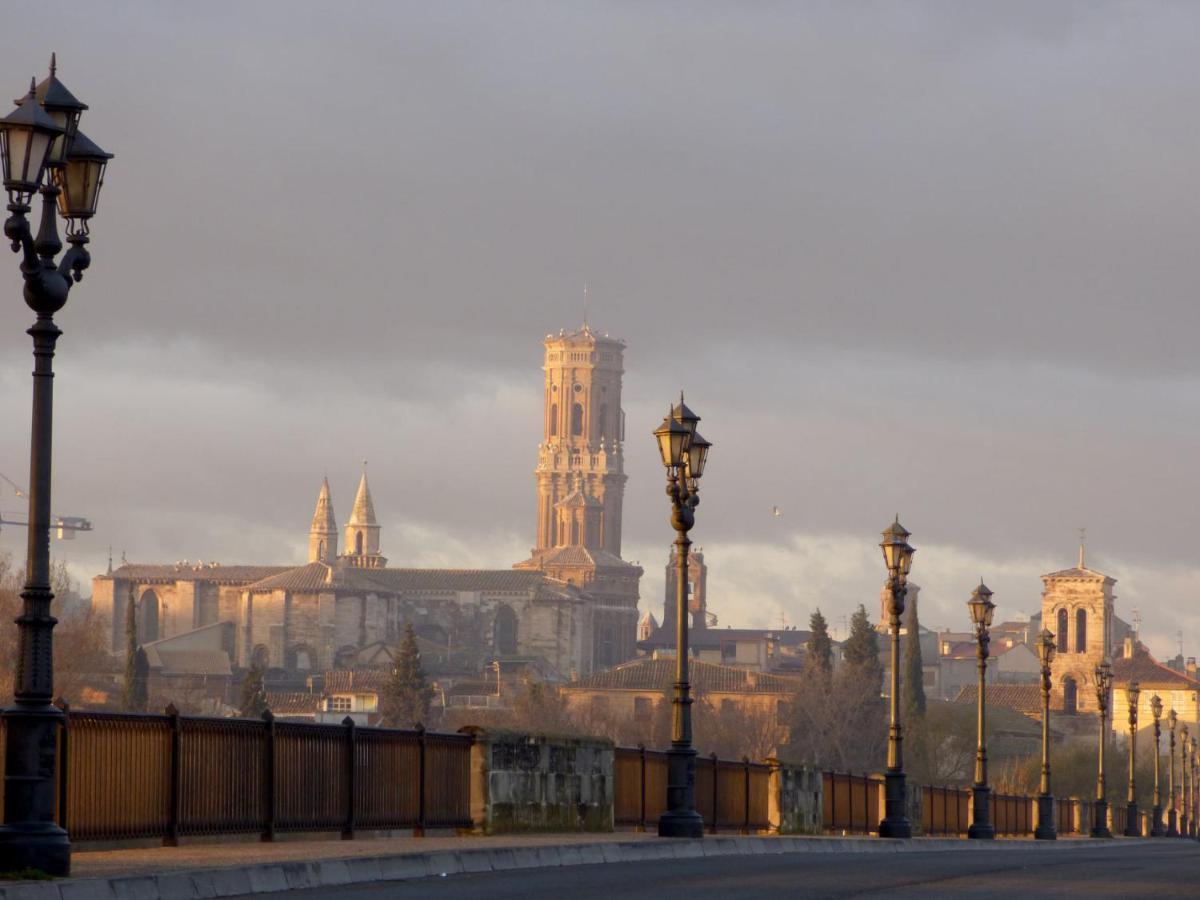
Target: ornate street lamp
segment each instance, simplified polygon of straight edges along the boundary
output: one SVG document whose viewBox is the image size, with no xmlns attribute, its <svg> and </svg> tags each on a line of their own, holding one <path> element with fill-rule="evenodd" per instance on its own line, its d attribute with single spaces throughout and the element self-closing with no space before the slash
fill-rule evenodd
<svg viewBox="0 0 1200 900">
<path fill-rule="evenodd" d="M 1167 830 L 1167 837 L 1179 837 L 1177 814 L 1176 774 L 1176 738 L 1177 712 L 1172 708 L 1168 714 L 1169 738 L 1169 784 Z"/>
<path fill-rule="evenodd" d="M 899 702 L 900 685 L 899 668 L 900 642 L 900 624 L 906 598 L 907 578 L 915 551 L 906 541 L 911 534 L 900 525 L 897 514 L 895 521 L 882 533 L 881 549 L 888 572 L 887 586 L 889 623 L 891 640 L 890 693 L 890 718 L 888 738 L 887 768 L 885 772 L 885 814 L 879 825 L 878 833 L 881 838 L 910 838 L 912 834 L 911 824 L 906 815 L 906 789 L 902 750 L 902 733 Z"/>
<path fill-rule="evenodd" d="M 1140 687 L 1137 681 L 1132 681 L 1127 686 L 1129 737 L 1129 764 L 1126 825 L 1124 835 L 1128 837 L 1137 837 L 1141 835 L 1140 820 L 1136 795 L 1136 744 Z"/>
<path fill-rule="evenodd" d="M 977 640 L 978 678 L 977 729 L 977 746 L 975 766 L 975 782 L 972 789 L 973 809 L 972 821 L 968 829 L 968 839 L 994 839 L 995 831 L 989 817 L 989 794 L 985 740 L 985 710 L 986 668 L 990 638 L 989 632 L 995 608 L 991 600 L 993 594 L 981 580 L 979 585 L 972 593 L 968 605 Z"/>
<path fill-rule="evenodd" d="M 1150 837 L 1160 837 L 1165 836 L 1162 819 L 1161 791 L 1160 787 L 1161 737 L 1161 717 L 1163 709 L 1162 699 L 1156 694 L 1151 697 L 1151 709 L 1153 720 L 1154 746 L 1154 785 L 1151 832 Z"/>
<path fill-rule="evenodd" d="M 50 76 L 18 102 L 17 109 L 0 121 L 0 165 L 9 200 L 4 232 L 14 252 L 21 251 L 24 301 L 36 314 L 36 323 L 28 330 L 34 345 L 33 404 L 27 557 L 22 616 L 17 619 L 19 645 L 13 705 L 2 712 L 6 727 L 4 823 L 0 828 L 0 870 L 37 869 L 59 877 L 70 873 L 70 846 L 67 834 L 56 822 L 55 744 L 64 716 L 53 703 L 52 630 L 56 620 L 51 614 L 52 591 L 49 578 L 53 357 L 60 332 L 53 319 L 89 264 L 87 222 L 95 212 L 105 167 L 111 156 L 77 133 L 80 115 L 86 108 L 58 81 L 53 57 Z M 42 216 L 35 239 L 27 217 L 33 192 L 42 194 Z M 70 248 L 56 265 L 55 258 L 64 248 L 57 234 L 56 210 L 64 216 Z"/>
<path fill-rule="evenodd" d="M 1093 826 L 1090 833 L 1093 838 L 1112 838 L 1112 833 L 1108 826 L 1108 805 L 1106 791 L 1105 755 L 1107 740 L 1107 715 L 1112 679 L 1111 665 L 1105 661 L 1096 666 L 1094 673 L 1096 694 L 1100 720 L 1098 763 L 1098 772 Z"/>
<path fill-rule="evenodd" d="M 1038 822 L 1034 834 L 1035 839 L 1048 840 L 1055 840 L 1057 835 L 1053 797 L 1051 793 L 1049 724 L 1051 681 L 1051 669 L 1056 647 L 1055 635 L 1047 629 L 1043 629 L 1040 634 L 1037 649 L 1041 667 L 1042 711 L 1042 754 L 1041 777 L 1037 800 Z"/>
<path fill-rule="evenodd" d="M 1185 837 L 1189 836 L 1190 824 L 1189 820 L 1190 804 L 1190 792 L 1187 759 L 1189 739 L 1187 724 L 1180 728 L 1180 805 L 1181 805 L 1178 829 L 1180 836 Z"/>
<path fill-rule="evenodd" d="M 676 532 L 676 675 L 673 698 L 672 739 L 668 758 L 667 810 L 659 819 L 659 836 L 699 838 L 703 836 L 703 821 L 694 804 L 695 760 L 696 752 L 692 744 L 691 703 L 689 678 L 688 619 L 688 556 L 691 543 L 687 535 L 694 523 L 694 511 L 699 502 L 698 483 L 703 474 L 710 445 L 695 429 L 700 419 L 685 405 L 681 391 L 680 401 L 654 432 L 667 473 L 667 492 L 672 508 L 671 522 Z"/>
</svg>

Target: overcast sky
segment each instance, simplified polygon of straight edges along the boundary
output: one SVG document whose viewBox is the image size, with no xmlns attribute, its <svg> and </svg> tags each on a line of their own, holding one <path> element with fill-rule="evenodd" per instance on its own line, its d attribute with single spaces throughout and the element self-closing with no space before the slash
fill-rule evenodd
<svg viewBox="0 0 1200 900">
<path fill-rule="evenodd" d="M 506 566 L 526 556 L 535 534 L 533 469 L 540 432 L 542 335 L 581 324 L 583 283 L 590 285 L 592 325 L 626 340 L 627 490 L 624 555 L 646 567 L 641 602 L 661 616 L 663 567 L 671 534 L 651 430 L 682 385 L 714 445 L 693 535 L 710 562 L 710 600 L 723 625 L 805 624 L 817 604 L 836 625 L 861 601 L 878 613 L 879 533 L 896 511 L 913 534 L 924 625 L 966 627 L 965 601 L 982 575 L 1006 617 L 1040 609 L 1041 574 L 1075 563 L 1078 526 L 1088 527 L 1088 563 L 1118 578 L 1118 615 L 1140 608 L 1144 635 L 1158 656 L 1200 652 L 1198 535 L 1200 174 L 1200 6 L 1192 3 L 356 3 L 15 3 L 0 38 L 0 74 L 14 97 L 57 49 L 61 80 L 91 107 L 81 127 L 115 156 L 93 231 L 93 265 L 59 319 L 54 511 L 91 518 L 96 531 L 52 548 L 83 581 L 103 570 L 108 546 L 136 561 L 302 562 L 320 477 L 328 471 L 341 524 L 365 457 L 391 565 Z M 30 356 L 15 256 L 0 317 L 0 473 L 27 482 Z M 0 545 L 21 556 L 24 533 L 8 528 Z M 22 511 L 10 491 L 0 496 L 3 513 Z"/>
</svg>

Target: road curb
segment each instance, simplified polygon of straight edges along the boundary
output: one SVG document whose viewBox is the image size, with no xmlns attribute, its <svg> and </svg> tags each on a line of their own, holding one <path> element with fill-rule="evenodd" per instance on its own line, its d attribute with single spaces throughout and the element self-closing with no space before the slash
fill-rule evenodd
<svg viewBox="0 0 1200 900">
<path fill-rule="evenodd" d="M 699 840 L 647 840 L 535 846 L 505 846 L 307 861 L 273 862 L 247 866 L 170 871 L 159 873 L 15 883 L 0 888 L 0 900 L 201 900 L 309 888 L 329 888 L 362 883 L 401 881 L 461 874 L 596 864 L 727 856 L 797 854 L 820 852 L 849 853 L 896 853 L 944 850 L 996 852 L 1037 850 L 1055 853 L 1096 846 L 1098 841 L 1081 839 L 1050 842 L 1028 840 L 970 841 L 962 839 L 923 839 L 901 840 L 829 837 L 777 837 L 713 836 Z M 1108 846 L 1145 846 L 1145 842 L 1113 840 L 1104 842 Z"/>
</svg>

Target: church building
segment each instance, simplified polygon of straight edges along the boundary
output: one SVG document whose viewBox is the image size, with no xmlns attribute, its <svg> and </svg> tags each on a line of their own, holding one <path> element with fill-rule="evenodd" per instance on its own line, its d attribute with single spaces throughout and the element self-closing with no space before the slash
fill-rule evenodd
<svg viewBox="0 0 1200 900">
<path fill-rule="evenodd" d="M 545 412 L 537 468 L 537 542 L 529 558 L 506 570 L 395 568 L 382 553 L 381 530 L 364 467 L 348 521 L 339 532 L 328 479 L 321 484 L 308 538 L 308 562 L 303 566 L 221 565 L 215 563 L 125 564 L 93 579 L 93 606 L 109 620 L 111 652 L 124 654 L 130 603 L 139 644 L 170 644 L 172 650 L 225 651 L 234 669 L 257 664 L 294 675 L 363 665 L 377 647 L 397 644 L 407 622 L 427 641 L 454 651 L 482 669 L 494 660 L 519 659 L 537 666 L 550 678 L 564 679 L 614 665 L 635 656 L 639 568 L 620 559 L 624 420 L 620 404 L 624 343 L 595 333 L 586 324 L 578 331 L 545 338 Z"/>
</svg>

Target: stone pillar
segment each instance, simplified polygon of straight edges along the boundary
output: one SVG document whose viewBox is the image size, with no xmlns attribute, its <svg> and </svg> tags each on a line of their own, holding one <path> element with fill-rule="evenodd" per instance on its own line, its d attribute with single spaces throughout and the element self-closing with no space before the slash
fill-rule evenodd
<svg viewBox="0 0 1200 900">
<path fill-rule="evenodd" d="M 770 768 L 768 792 L 768 820 L 772 834 L 820 834 L 822 830 L 823 800 L 823 777 L 819 770 L 807 767 L 789 766 L 772 757 L 766 761 Z"/>
</svg>

